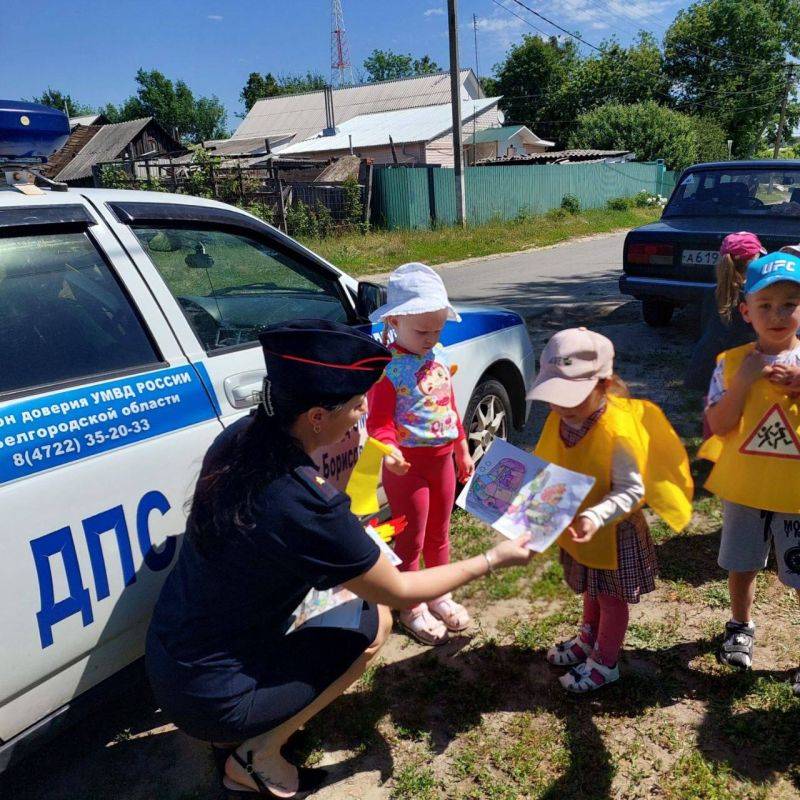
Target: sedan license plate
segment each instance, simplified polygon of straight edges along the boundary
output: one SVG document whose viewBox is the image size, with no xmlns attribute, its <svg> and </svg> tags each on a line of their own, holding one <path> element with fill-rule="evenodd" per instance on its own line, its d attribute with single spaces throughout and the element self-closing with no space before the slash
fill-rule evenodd
<svg viewBox="0 0 800 800">
<path fill-rule="evenodd" d="M 684 250 L 682 254 L 682 265 L 715 265 L 718 259 L 719 252 L 715 250 Z"/>
</svg>

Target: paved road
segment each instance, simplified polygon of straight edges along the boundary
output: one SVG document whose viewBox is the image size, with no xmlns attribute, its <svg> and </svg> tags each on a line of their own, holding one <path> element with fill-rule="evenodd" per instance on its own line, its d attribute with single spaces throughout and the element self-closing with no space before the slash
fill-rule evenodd
<svg viewBox="0 0 800 800">
<path fill-rule="evenodd" d="M 467 261 L 444 266 L 440 271 L 451 299 L 458 302 L 471 302 L 500 304 L 527 317 L 536 316 L 555 305 L 568 305 L 573 302 L 622 301 L 617 284 L 621 271 L 622 251 L 625 233 L 613 233 L 530 251 Z"/>
</svg>

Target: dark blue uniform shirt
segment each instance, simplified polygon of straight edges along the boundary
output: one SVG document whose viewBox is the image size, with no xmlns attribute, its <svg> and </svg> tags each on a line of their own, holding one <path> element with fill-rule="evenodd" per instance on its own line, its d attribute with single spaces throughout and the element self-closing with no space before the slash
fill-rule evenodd
<svg viewBox="0 0 800 800">
<path fill-rule="evenodd" d="M 233 528 L 224 532 L 220 543 L 207 555 L 193 544 L 191 517 L 178 561 L 168 577 L 155 608 L 148 636 L 157 638 L 160 650 L 173 664 L 156 667 L 163 680 L 196 697 L 233 699 L 252 689 L 251 677 L 269 668 L 270 654 L 279 649 L 293 612 L 311 588 L 328 589 L 369 571 L 381 554 L 350 509 L 350 498 L 320 478 L 311 458 L 298 454 L 297 465 L 267 485 L 257 499 L 256 527 L 243 535 Z M 212 445 L 204 461 L 204 471 L 218 449 L 250 422 L 248 417 L 231 425 Z"/>
</svg>

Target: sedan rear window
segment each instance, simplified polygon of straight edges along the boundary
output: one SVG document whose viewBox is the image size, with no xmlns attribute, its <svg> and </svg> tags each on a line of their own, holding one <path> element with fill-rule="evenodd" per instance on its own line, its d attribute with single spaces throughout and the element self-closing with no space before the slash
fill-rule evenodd
<svg viewBox="0 0 800 800">
<path fill-rule="evenodd" d="M 664 217 L 736 216 L 749 217 L 779 216 L 800 217 L 800 169 L 794 170 L 731 167 L 719 169 L 694 171 L 685 176 L 675 191 L 664 213 Z"/>
</svg>

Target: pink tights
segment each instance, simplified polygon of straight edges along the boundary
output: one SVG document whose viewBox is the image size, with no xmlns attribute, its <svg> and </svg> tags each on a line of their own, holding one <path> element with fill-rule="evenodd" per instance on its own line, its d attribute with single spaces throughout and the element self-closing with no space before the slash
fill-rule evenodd
<svg viewBox="0 0 800 800">
<path fill-rule="evenodd" d="M 433 567 L 449 563 L 449 526 L 455 495 L 455 469 L 451 447 L 439 453 L 433 448 L 403 448 L 404 457 L 412 464 L 410 470 L 402 477 L 383 469 L 383 483 L 393 516 L 405 515 L 407 522 L 407 528 L 395 538 L 395 553 L 404 561 L 398 568 L 404 571 L 411 571 L 419 569 L 420 554 L 424 557 L 426 567 Z"/>
<path fill-rule="evenodd" d="M 583 624 L 590 627 L 590 633 L 581 635 L 586 644 L 595 644 L 595 658 L 605 666 L 613 667 L 617 662 L 629 621 L 629 607 L 626 601 L 604 594 L 600 594 L 593 598 L 586 591 L 583 595 Z"/>
</svg>

